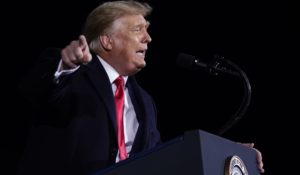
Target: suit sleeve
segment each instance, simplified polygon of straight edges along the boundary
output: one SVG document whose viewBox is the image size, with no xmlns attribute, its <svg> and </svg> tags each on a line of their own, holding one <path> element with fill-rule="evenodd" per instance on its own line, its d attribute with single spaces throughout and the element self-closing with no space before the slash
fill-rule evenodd
<svg viewBox="0 0 300 175">
<path fill-rule="evenodd" d="M 40 104 L 44 102 L 50 95 L 52 91 L 55 87 L 56 85 L 54 81 L 54 74 L 57 68 L 60 58 L 61 58 L 60 53 L 60 49 L 50 48 L 44 51 L 38 58 L 36 63 L 30 71 L 24 76 L 19 85 L 19 87 L 20 91 L 24 98 L 25 98 L 31 103 L 35 106 Z"/>
</svg>

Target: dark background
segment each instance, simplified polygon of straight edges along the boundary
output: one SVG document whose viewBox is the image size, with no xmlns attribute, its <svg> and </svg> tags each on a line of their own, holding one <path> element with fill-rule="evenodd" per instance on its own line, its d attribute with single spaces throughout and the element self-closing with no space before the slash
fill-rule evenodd
<svg viewBox="0 0 300 175">
<path fill-rule="evenodd" d="M 286 148 L 290 149 L 294 142 L 287 140 L 295 131 L 291 130 L 293 124 L 292 119 L 298 116 L 291 113 L 291 99 L 294 95 L 288 96 L 294 87 L 289 83 L 294 58 L 287 50 L 298 48 L 288 40 L 293 35 L 288 31 L 287 6 L 282 3 L 254 1 L 196 1 L 188 0 L 175 2 L 171 1 L 146 1 L 154 8 L 152 15 L 148 18 L 151 23 L 149 31 L 153 41 L 149 45 L 147 56 L 147 67 L 137 75 L 138 82 L 153 96 L 157 104 L 159 119 L 159 127 L 164 141 L 174 138 L 188 130 L 201 129 L 215 134 L 220 128 L 238 108 L 243 97 L 243 86 L 237 78 L 223 75 L 211 76 L 204 72 L 189 72 L 176 66 L 176 57 L 178 53 L 183 52 L 198 56 L 204 62 L 210 62 L 213 54 L 218 53 L 237 64 L 246 72 L 252 87 L 252 100 L 247 112 L 240 121 L 222 136 L 231 140 L 242 142 L 254 142 L 256 147 L 263 153 L 266 174 L 277 174 L 280 168 L 286 168 L 281 164 L 286 153 Z M 92 0 L 83 2 L 60 0 L 45 0 L 40 2 L 22 1 L 14 1 L 9 6 L 11 12 L 5 15 L 3 38 L 8 37 L 5 60 L 6 70 L 2 81 L 6 90 L 2 92 L 5 103 L 4 108 L 7 112 L 3 126 L 4 143 L 5 147 L 3 152 L 9 156 L 5 160 L 8 164 L 7 168 L 14 174 L 17 163 L 24 148 L 31 121 L 30 107 L 18 92 L 18 83 L 24 74 L 29 71 L 39 54 L 47 47 L 63 47 L 78 37 L 85 19 L 89 12 L 102 1 Z"/>
</svg>

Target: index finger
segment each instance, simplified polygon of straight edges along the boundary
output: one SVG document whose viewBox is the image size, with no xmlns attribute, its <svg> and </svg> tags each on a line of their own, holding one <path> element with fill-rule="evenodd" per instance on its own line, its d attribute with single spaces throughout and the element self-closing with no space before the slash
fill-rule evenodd
<svg viewBox="0 0 300 175">
<path fill-rule="evenodd" d="M 84 35 L 80 35 L 79 38 L 79 47 L 83 50 L 81 51 L 85 51 L 88 46 L 86 39 Z"/>
</svg>

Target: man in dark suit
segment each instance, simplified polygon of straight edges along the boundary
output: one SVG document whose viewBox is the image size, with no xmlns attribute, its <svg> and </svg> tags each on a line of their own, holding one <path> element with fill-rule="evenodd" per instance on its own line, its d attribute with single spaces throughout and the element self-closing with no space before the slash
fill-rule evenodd
<svg viewBox="0 0 300 175">
<path fill-rule="evenodd" d="M 83 35 L 77 40 L 73 41 L 62 50 L 51 49 L 42 54 L 35 70 L 24 80 L 23 87 L 24 94 L 28 97 L 39 110 L 36 117 L 34 131 L 30 138 L 21 169 L 19 174 L 87 174 L 120 161 L 120 153 L 118 129 L 116 118 L 116 109 L 114 99 L 114 95 L 117 87 L 114 82 L 120 75 L 125 82 L 124 91 L 123 122 L 126 158 L 140 152 L 154 147 L 160 143 L 160 136 L 156 124 L 156 109 L 153 100 L 137 83 L 133 75 L 145 67 L 145 56 L 147 49 L 147 44 L 152 40 L 147 31 L 149 24 L 144 17 L 150 13 L 152 9 L 149 5 L 133 1 L 117 1 L 104 3 L 91 12 L 86 21 Z"/>
<path fill-rule="evenodd" d="M 146 66 L 145 57 L 148 43 L 152 40 L 147 31 L 149 23 L 145 18 L 152 10 L 148 4 L 131 1 L 115 1 L 103 3 L 92 11 L 85 22 L 84 34 L 61 50 L 53 49 L 48 50 L 42 54 L 34 70 L 24 80 L 22 84 L 23 93 L 32 103 L 37 110 L 32 133 L 28 140 L 28 144 L 20 167 L 19 174 L 41 175 L 54 175 L 63 174 L 82 175 L 92 173 L 136 154 L 155 147 L 161 142 L 156 122 L 157 115 L 155 105 L 151 97 L 137 83 L 133 75 Z M 258 150 L 258 167 L 263 171 L 260 152 Z M 124 81 L 124 85 L 117 85 L 116 80 Z M 117 100 L 116 96 L 122 96 L 121 100 Z"/>
</svg>

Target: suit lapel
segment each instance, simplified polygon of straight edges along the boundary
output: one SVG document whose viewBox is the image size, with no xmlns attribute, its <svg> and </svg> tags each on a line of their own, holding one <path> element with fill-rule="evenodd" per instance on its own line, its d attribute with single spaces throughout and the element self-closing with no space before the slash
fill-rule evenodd
<svg viewBox="0 0 300 175">
<path fill-rule="evenodd" d="M 115 130 L 116 132 L 116 117 L 114 99 L 112 91 L 110 82 L 107 74 L 104 69 L 102 65 L 95 54 L 93 54 L 93 58 L 92 61 L 85 67 L 90 70 L 86 72 L 87 76 L 90 80 L 91 83 L 94 87 L 97 93 L 101 99 L 103 99 L 105 105 L 108 110 L 109 115 Z"/>
</svg>

